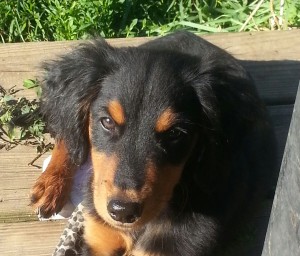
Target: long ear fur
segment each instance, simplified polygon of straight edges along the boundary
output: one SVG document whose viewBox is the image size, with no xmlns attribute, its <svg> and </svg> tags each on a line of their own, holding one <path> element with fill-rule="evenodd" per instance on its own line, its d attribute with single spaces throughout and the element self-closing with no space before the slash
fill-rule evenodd
<svg viewBox="0 0 300 256">
<path fill-rule="evenodd" d="M 76 164 L 80 164 L 87 158 L 89 144 L 88 137 L 89 107 L 91 103 L 97 96 L 101 88 L 101 80 L 115 68 L 114 56 L 117 49 L 110 46 L 103 40 L 98 39 L 89 43 L 83 44 L 76 49 L 55 61 L 44 63 L 43 67 L 46 72 L 44 78 L 42 85 L 42 91 L 41 108 L 47 122 L 50 133 L 54 136 L 56 140 L 64 140 L 70 155 L 72 162 Z"/>
<path fill-rule="evenodd" d="M 214 189 L 223 189 L 222 184 L 227 184 L 226 180 L 231 174 L 228 172 L 233 169 L 230 165 L 238 150 L 242 144 L 243 138 L 252 133 L 260 122 L 265 119 L 265 111 L 260 101 L 256 95 L 255 89 L 251 79 L 246 72 L 237 62 L 234 58 L 228 55 L 224 55 L 225 61 L 223 62 L 213 57 L 208 61 L 204 61 L 199 58 L 198 62 L 188 67 L 188 71 L 184 71 L 185 76 L 183 81 L 187 81 L 193 88 L 198 97 L 202 113 L 202 119 L 199 126 L 201 130 L 201 140 L 196 150 L 199 154 L 192 159 L 199 161 L 191 164 L 194 168 L 195 172 L 194 179 L 203 190 L 208 193 L 214 193 Z M 210 49 L 216 51 L 216 49 Z"/>
</svg>

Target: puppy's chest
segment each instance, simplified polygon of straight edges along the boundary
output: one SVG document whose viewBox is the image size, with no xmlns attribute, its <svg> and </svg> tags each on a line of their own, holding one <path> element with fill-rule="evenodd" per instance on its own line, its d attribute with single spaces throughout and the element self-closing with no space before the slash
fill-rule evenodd
<svg viewBox="0 0 300 256">
<path fill-rule="evenodd" d="M 84 238 L 89 250 L 91 256 L 146 256 L 171 255 L 170 252 L 175 253 L 173 240 L 168 238 L 164 225 L 147 226 L 143 231 L 131 233 L 127 233 L 116 230 L 103 223 L 99 223 L 88 219 L 85 225 Z"/>
</svg>

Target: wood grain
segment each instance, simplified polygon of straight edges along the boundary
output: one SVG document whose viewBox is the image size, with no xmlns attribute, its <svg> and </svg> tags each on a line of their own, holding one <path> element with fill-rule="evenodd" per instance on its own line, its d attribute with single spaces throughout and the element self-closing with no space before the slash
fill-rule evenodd
<svg viewBox="0 0 300 256">
<path fill-rule="evenodd" d="M 2 149 L 0 152 L 0 168 L 1 172 L 0 177 L 0 223 L 6 222 L 16 222 L 32 220 L 38 220 L 33 210 L 29 205 L 30 201 L 29 199 L 30 189 L 34 182 L 41 173 L 41 169 L 35 168 L 37 167 L 28 166 L 28 164 L 37 154 L 35 149 L 27 146 L 19 146 L 9 151 Z M 45 155 L 35 163 L 41 166 L 43 161 L 47 155 Z"/>
<path fill-rule="evenodd" d="M 299 134 L 300 126 L 300 88 L 299 86 L 298 96 L 295 104 L 295 108 L 292 119 L 287 141 L 279 177 L 275 196 L 266 238 L 262 256 L 293 256 L 300 255 L 300 178 L 300 138 Z"/>
<path fill-rule="evenodd" d="M 220 33 L 202 36 L 206 39 L 231 53 L 241 60 L 248 60 L 244 64 L 249 70 L 257 84 L 258 90 L 263 98 L 269 101 L 275 101 L 283 96 L 284 100 L 291 100 L 295 94 L 300 74 L 300 53 L 299 49 L 300 41 L 300 30 L 293 30 L 291 31 L 282 31 L 231 33 Z M 60 55 L 69 51 L 82 41 L 65 41 L 63 42 L 43 42 L 21 43 L 0 45 L 0 85 L 7 89 L 15 85 L 18 88 L 22 88 L 23 79 L 31 79 L 41 76 L 40 64 L 44 61 L 55 58 Z M 132 38 L 130 39 L 113 39 L 107 40 L 114 46 L 137 46 L 154 38 Z M 33 99 L 35 96 L 34 92 L 29 91 L 25 91 L 20 94 Z"/>
<path fill-rule="evenodd" d="M 0 244 L 1 256 L 18 256 L 22 255 L 27 256 L 31 255 L 36 256 L 47 256 L 51 255 L 55 247 L 59 240 L 60 234 L 63 230 L 66 224 L 66 221 L 55 221 L 53 222 L 26 222 L 20 223 L 0 224 Z"/>
</svg>

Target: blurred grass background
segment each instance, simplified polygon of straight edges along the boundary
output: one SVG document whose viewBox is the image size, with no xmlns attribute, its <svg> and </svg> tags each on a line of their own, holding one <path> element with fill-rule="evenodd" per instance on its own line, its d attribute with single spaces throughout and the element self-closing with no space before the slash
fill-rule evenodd
<svg viewBox="0 0 300 256">
<path fill-rule="evenodd" d="M 226 32 L 264 30 L 285 29 L 300 27 L 300 0 L 295 0 L 208 0 L 134 0 L 79 0 L 75 1 L 67 0 L 0 0 L 0 41 L 5 42 L 40 41 L 72 40 L 88 38 L 92 35 L 100 35 L 106 38 L 146 36 L 153 36 L 166 34 L 177 29 L 186 29 L 190 31 L 199 33 L 218 32 Z"/>
</svg>

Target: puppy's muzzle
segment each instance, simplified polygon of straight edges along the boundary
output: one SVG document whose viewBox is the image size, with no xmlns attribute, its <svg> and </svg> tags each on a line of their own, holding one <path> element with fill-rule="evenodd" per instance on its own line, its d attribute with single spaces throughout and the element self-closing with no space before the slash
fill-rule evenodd
<svg viewBox="0 0 300 256">
<path fill-rule="evenodd" d="M 113 220 L 120 222 L 124 224 L 128 223 L 133 223 L 141 216 L 142 210 L 142 206 L 140 203 L 134 202 L 129 202 L 117 200 L 111 200 L 108 204 L 107 209 L 109 214 Z"/>
</svg>

